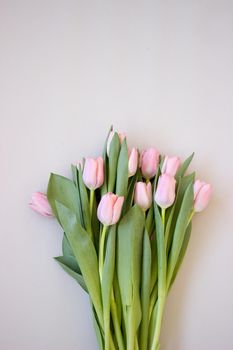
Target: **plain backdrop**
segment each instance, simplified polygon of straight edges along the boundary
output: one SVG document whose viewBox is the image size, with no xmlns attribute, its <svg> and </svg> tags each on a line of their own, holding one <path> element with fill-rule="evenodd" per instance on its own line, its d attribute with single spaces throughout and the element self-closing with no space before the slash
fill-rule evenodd
<svg viewBox="0 0 233 350">
<path fill-rule="evenodd" d="M 233 350 L 233 237 L 232 233 L 233 215 L 233 136 L 233 0 L 228 0 L 95 0 L 0 0 L 0 175 L 1 181 L 0 214 L 0 350 L 96 350 L 97 346 L 92 325 L 88 298 L 70 277 L 66 275 L 52 258 L 61 252 L 61 231 L 55 220 L 44 219 L 27 208 L 31 192 L 38 190 L 45 192 L 50 171 L 70 176 L 70 163 L 79 161 L 82 156 L 95 156 L 100 153 L 107 131 L 112 123 L 117 130 L 126 132 L 131 146 L 136 145 L 141 148 L 153 145 L 164 153 L 185 157 L 195 150 L 195 157 L 191 168 L 196 170 L 198 177 L 213 184 L 214 194 L 208 209 L 194 218 L 193 233 L 185 261 L 168 299 L 162 330 L 162 350 Z"/>
</svg>

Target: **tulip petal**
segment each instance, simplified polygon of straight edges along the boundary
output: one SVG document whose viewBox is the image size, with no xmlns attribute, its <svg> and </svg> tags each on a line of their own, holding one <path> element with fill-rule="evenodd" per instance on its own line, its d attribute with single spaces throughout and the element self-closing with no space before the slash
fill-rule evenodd
<svg viewBox="0 0 233 350">
<path fill-rule="evenodd" d="M 114 205 L 113 209 L 112 224 L 116 224 L 119 221 L 122 209 L 122 207 L 124 202 L 124 198 L 125 197 L 122 196 L 118 197 Z"/>
<path fill-rule="evenodd" d="M 102 157 L 98 157 L 97 160 L 97 175 L 96 188 L 98 188 L 102 186 L 104 181 L 104 162 Z"/>
<path fill-rule="evenodd" d="M 204 210 L 207 206 L 209 202 L 212 192 L 212 186 L 209 184 L 204 184 L 200 189 L 195 199 L 194 206 L 195 212 L 200 212 Z"/>
<path fill-rule="evenodd" d="M 31 197 L 31 200 L 29 204 L 29 207 L 33 210 L 44 216 L 48 217 L 52 217 L 54 216 L 50 205 L 48 201 L 47 197 L 44 193 L 40 192 L 34 192 Z"/>
<path fill-rule="evenodd" d="M 166 209 L 172 205 L 175 199 L 175 186 L 176 182 L 175 178 L 167 174 L 162 174 L 159 178 L 157 187 L 155 195 L 155 200 L 158 205 L 162 208 Z"/>
</svg>

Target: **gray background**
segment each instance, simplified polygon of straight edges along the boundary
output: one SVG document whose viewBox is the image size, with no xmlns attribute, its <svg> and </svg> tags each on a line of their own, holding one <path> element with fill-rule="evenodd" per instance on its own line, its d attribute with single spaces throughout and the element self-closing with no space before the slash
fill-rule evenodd
<svg viewBox="0 0 233 350">
<path fill-rule="evenodd" d="M 29 210 L 27 204 L 33 190 L 45 190 L 50 170 L 69 176 L 69 165 L 84 156 L 99 155 L 108 128 L 112 123 L 118 129 L 128 133 L 130 144 L 145 147 L 152 145 L 169 154 L 177 154 L 184 158 L 194 150 L 196 154 L 192 167 L 201 179 L 211 182 L 214 187 L 214 195 L 209 209 L 195 217 L 193 233 L 185 263 L 168 299 L 162 333 L 162 350 L 233 350 L 233 285 L 232 186 L 233 170 L 232 166 L 233 58 L 233 1 L 221 0 L 142 1 L 20 0 L 0 0 L 0 112 L 1 176 L 0 309 L 0 350 L 55 350 L 97 349 L 87 297 L 69 276 L 65 274 L 52 258 L 61 252 L 61 231 L 55 221 L 43 218 Z"/>
</svg>

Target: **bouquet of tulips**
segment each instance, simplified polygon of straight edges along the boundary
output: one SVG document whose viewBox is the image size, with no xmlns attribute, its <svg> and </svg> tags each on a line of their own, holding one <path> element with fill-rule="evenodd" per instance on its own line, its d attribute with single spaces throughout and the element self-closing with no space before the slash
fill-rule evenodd
<svg viewBox="0 0 233 350">
<path fill-rule="evenodd" d="M 194 212 L 201 212 L 208 204 L 212 189 L 210 185 L 195 179 L 195 173 L 186 175 L 186 171 L 193 157 L 193 154 L 182 163 L 178 157 L 163 156 L 154 148 L 147 149 L 140 154 L 136 148 L 128 149 L 126 136 L 111 129 L 108 135 L 103 152 L 103 156 L 96 159 L 86 158 L 77 165 L 72 165 L 73 180 L 51 173 L 46 195 L 38 191 L 32 195 L 30 207 L 45 216 L 56 217 L 64 232 L 62 244 L 62 255 L 55 258 L 62 268 L 77 281 L 90 298 L 96 335 L 100 349 L 109 350 L 117 349 L 122 350 L 156 350 L 160 349 L 159 337 L 166 298 L 175 279 L 185 254 L 190 237 Z"/>
</svg>

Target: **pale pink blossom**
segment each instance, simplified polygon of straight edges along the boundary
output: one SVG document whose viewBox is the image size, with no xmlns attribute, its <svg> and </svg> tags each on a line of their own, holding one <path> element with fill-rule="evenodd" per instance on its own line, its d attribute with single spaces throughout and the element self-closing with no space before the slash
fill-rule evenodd
<svg viewBox="0 0 233 350">
<path fill-rule="evenodd" d="M 117 196 L 117 195 L 110 192 L 108 192 L 102 197 L 98 206 L 97 213 L 98 218 L 100 222 L 104 225 L 108 226 L 116 224 L 119 221 L 121 214 L 124 198 L 123 196 Z"/>
<path fill-rule="evenodd" d="M 146 179 L 150 179 L 154 177 L 157 171 L 159 162 L 159 153 L 157 149 L 153 148 L 148 148 L 150 149 L 144 150 L 141 154 L 140 161 L 140 165 L 142 173 L 142 174 Z"/>
<path fill-rule="evenodd" d="M 48 217 L 53 217 L 54 215 L 52 211 L 51 207 L 48 201 L 47 197 L 44 193 L 40 192 L 34 192 L 31 197 L 30 203 L 29 204 L 30 208 L 42 215 Z"/>
<path fill-rule="evenodd" d="M 161 174 L 159 178 L 156 191 L 155 194 L 155 198 L 154 196 L 155 201 L 161 208 L 165 209 L 169 207 L 174 203 L 175 197 L 175 189 L 176 181 L 174 177 L 169 175 L 170 174 Z"/>
<path fill-rule="evenodd" d="M 132 148 L 132 150 L 129 150 L 129 154 L 128 171 L 128 176 L 130 177 L 134 175 L 135 175 L 136 171 L 137 171 L 138 163 L 138 150 L 136 148 Z"/>
<path fill-rule="evenodd" d="M 147 183 L 147 184 L 144 182 L 137 182 L 135 186 L 134 197 L 134 202 L 140 206 L 141 208 L 142 209 L 146 211 L 148 209 L 149 209 L 152 203 L 152 187 L 150 182 Z"/>
<path fill-rule="evenodd" d="M 95 159 L 93 158 L 86 158 L 85 161 L 83 172 L 83 180 L 85 184 L 90 190 L 94 190 L 102 186 L 102 185 L 104 181 L 104 162 L 102 157 L 99 157 Z"/>
<path fill-rule="evenodd" d="M 212 187 L 210 184 L 203 182 L 199 181 L 201 180 L 196 180 L 194 184 L 194 208 L 195 212 L 200 212 L 206 208 L 210 200 L 210 199 L 212 192 Z"/>
<path fill-rule="evenodd" d="M 172 176 L 175 176 L 178 169 L 181 163 L 180 158 L 178 157 L 170 157 L 166 156 L 163 163 L 162 167 L 161 172 L 164 173 L 168 174 Z"/>
</svg>

